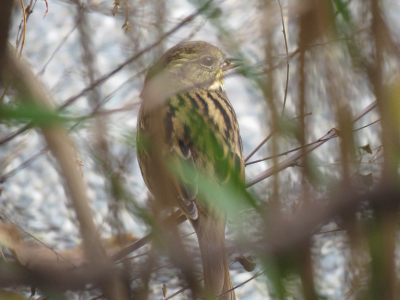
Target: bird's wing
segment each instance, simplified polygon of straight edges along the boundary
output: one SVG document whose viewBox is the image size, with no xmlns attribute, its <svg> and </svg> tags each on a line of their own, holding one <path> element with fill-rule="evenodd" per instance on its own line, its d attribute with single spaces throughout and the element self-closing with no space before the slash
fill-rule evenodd
<svg viewBox="0 0 400 300">
<path fill-rule="evenodd" d="M 197 207 L 194 201 L 198 194 L 198 180 L 196 164 L 191 147 L 192 145 L 192 137 L 190 133 L 190 113 L 184 102 L 185 100 L 179 94 L 170 98 L 168 102 L 169 103 L 166 115 L 166 140 L 169 141 L 169 158 L 171 159 L 173 170 L 173 174 L 172 178 L 177 195 L 178 204 L 187 216 L 193 220 L 197 219 L 198 215 Z"/>
<path fill-rule="evenodd" d="M 220 90 L 209 91 L 203 94 L 202 96 L 208 104 L 208 118 L 206 118 L 209 124 L 214 127 L 210 132 L 209 141 L 211 141 L 212 146 L 207 148 L 213 149 L 212 160 L 214 163 L 214 174 L 220 184 L 224 184 L 230 181 L 233 174 L 238 175 L 243 179 L 244 172 L 243 149 L 236 115 L 228 99 L 224 90 L 220 89 Z"/>
<path fill-rule="evenodd" d="M 198 177 L 196 171 L 200 170 L 209 176 L 210 180 L 215 180 L 221 184 L 227 183 L 232 177 L 232 173 L 242 174 L 244 169 L 241 140 L 235 114 L 228 101 L 225 92 L 209 92 L 199 89 L 181 93 L 170 98 L 166 118 L 166 140 L 170 142 L 170 154 L 175 167 L 174 171 L 175 185 L 181 207 L 191 219 L 197 219 L 196 205 L 194 201 L 198 194 Z M 193 172 L 184 172 L 189 168 Z"/>
<path fill-rule="evenodd" d="M 174 172 L 174 184 L 177 194 L 177 198 L 179 206 L 183 210 L 185 214 L 193 220 L 197 219 L 198 215 L 197 207 L 194 201 L 197 196 L 198 192 L 197 175 L 195 163 L 189 146 L 184 144 L 184 141 L 180 140 L 176 137 L 178 146 L 171 149 L 171 155 L 173 164 Z M 189 175 L 187 171 L 187 170 L 189 170 Z"/>
</svg>

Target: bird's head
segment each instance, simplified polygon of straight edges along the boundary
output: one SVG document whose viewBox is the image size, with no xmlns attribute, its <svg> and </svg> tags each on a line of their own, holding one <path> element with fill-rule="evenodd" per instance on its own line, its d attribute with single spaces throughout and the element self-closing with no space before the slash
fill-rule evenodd
<svg viewBox="0 0 400 300">
<path fill-rule="evenodd" d="M 230 60 L 225 59 L 225 54 L 218 48 L 206 42 L 200 41 L 189 41 L 178 45 L 169 49 L 149 71 L 146 77 L 146 84 L 158 75 L 162 76 L 163 80 L 169 88 L 172 88 L 177 91 L 194 88 L 217 89 L 222 88 L 224 75 L 225 71 L 231 68 Z"/>
</svg>

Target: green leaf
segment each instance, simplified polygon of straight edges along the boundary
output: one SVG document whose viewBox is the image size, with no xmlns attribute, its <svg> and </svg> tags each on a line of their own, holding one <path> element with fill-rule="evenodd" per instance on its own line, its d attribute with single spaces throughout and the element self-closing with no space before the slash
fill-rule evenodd
<svg viewBox="0 0 400 300">
<path fill-rule="evenodd" d="M 348 7 L 347 3 L 346 3 L 341 0 L 335 0 L 333 1 L 335 5 L 339 15 L 341 15 L 346 23 L 350 23 L 351 21 L 351 15 L 349 11 L 347 5 Z"/>
<path fill-rule="evenodd" d="M 0 119 L 15 120 L 21 122 L 33 122 L 41 126 L 50 126 L 56 123 L 64 123 L 67 119 L 58 115 L 58 114 L 40 106 L 31 104 L 25 104 L 16 106 L 6 105 L 1 106 L 0 113 Z"/>
</svg>

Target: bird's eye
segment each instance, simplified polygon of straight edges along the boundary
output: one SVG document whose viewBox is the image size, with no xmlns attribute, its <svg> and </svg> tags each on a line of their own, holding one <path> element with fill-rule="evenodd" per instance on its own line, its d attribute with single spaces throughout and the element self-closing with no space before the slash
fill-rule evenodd
<svg viewBox="0 0 400 300">
<path fill-rule="evenodd" d="M 214 62 L 213 58 L 209 57 L 210 56 L 206 56 L 201 59 L 201 64 L 208 67 L 212 66 L 213 62 Z"/>
</svg>

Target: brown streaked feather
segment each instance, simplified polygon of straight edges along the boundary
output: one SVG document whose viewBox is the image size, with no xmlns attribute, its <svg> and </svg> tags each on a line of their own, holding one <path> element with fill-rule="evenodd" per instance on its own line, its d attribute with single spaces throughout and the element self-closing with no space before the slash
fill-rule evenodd
<svg viewBox="0 0 400 300">
<path fill-rule="evenodd" d="M 211 199 L 204 199 L 204 195 L 199 194 L 197 173 L 206 174 L 212 181 L 223 185 L 231 180 L 233 171 L 244 180 L 244 165 L 242 145 L 236 115 L 222 87 L 223 79 L 223 72 L 218 65 L 209 70 L 198 66 L 198 60 L 206 54 L 216 60 L 218 64 L 222 63 L 225 56 L 219 49 L 205 42 L 189 42 L 174 47 L 167 51 L 148 73 L 142 93 L 143 103 L 139 113 L 138 124 L 138 137 L 143 136 L 152 142 L 149 148 L 138 146 L 138 160 L 145 182 L 156 198 L 163 199 L 163 189 L 159 186 L 168 186 L 172 191 L 173 203 L 167 204 L 179 206 L 189 218 L 198 236 L 202 257 L 205 285 L 213 297 L 232 288 L 225 252 L 225 231 L 226 215 L 218 205 L 213 205 Z M 168 165 L 174 164 L 174 173 L 160 173 L 160 163 Z M 190 165 L 195 172 L 190 177 L 186 176 L 183 169 Z M 222 300 L 235 300 L 234 291 L 223 295 Z"/>
</svg>

